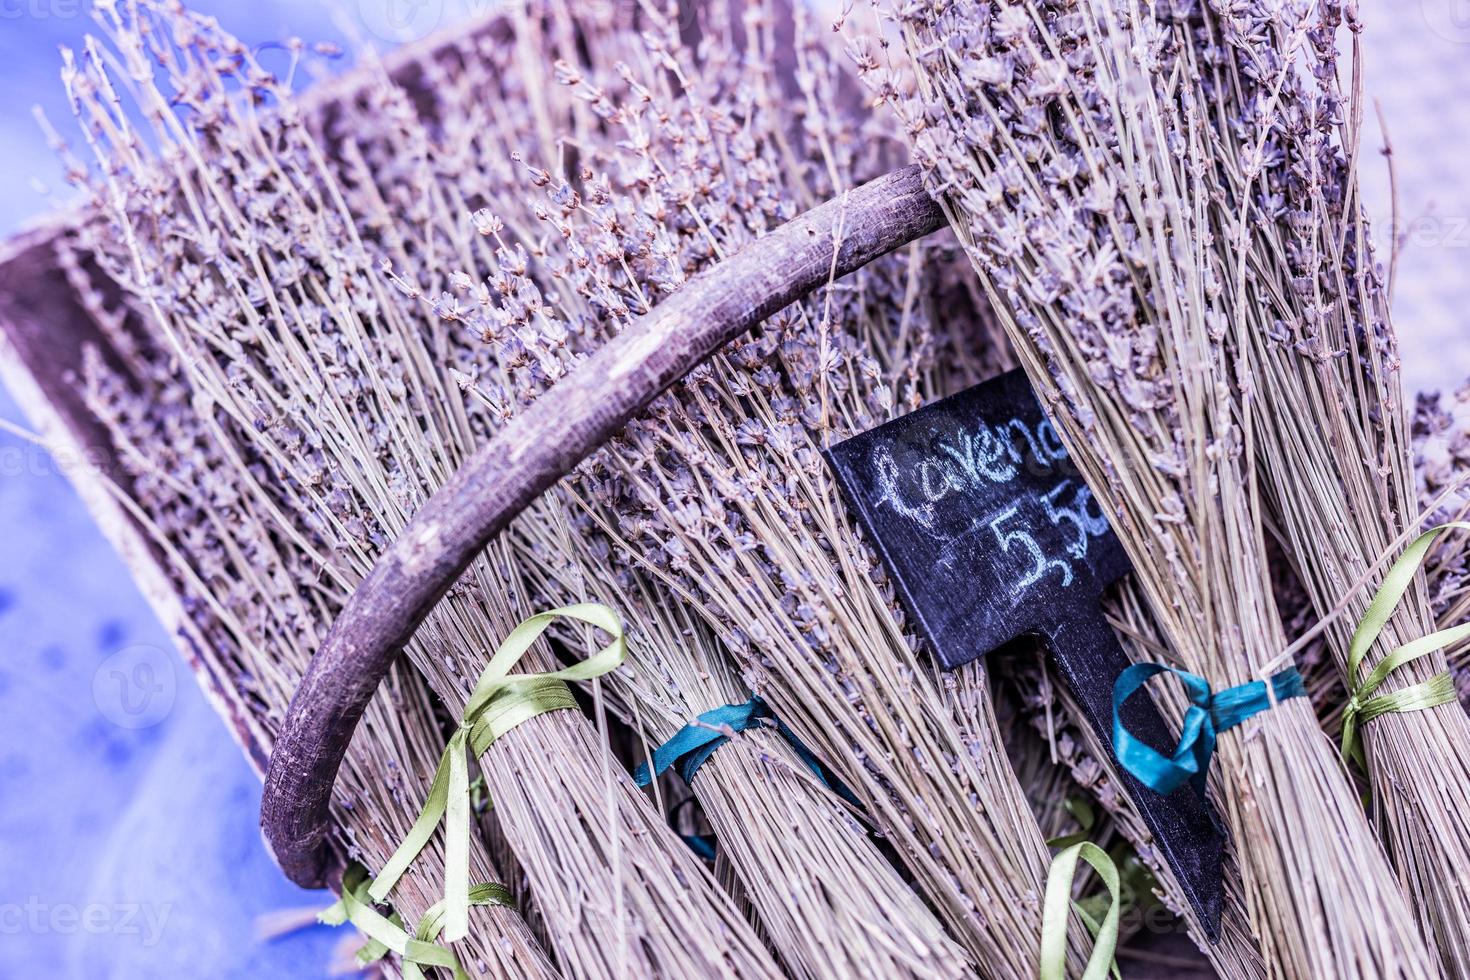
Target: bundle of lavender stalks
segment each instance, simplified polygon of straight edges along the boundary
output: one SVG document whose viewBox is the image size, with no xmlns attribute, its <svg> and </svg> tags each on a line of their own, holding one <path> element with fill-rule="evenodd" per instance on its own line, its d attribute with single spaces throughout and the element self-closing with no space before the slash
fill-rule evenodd
<svg viewBox="0 0 1470 980">
<path fill-rule="evenodd" d="M 311 548 L 314 561 L 298 586 L 340 598 L 370 566 L 374 555 L 474 443 L 474 426 L 442 355 L 452 344 L 443 319 L 421 316 L 376 270 L 383 255 L 403 255 L 400 235 L 420 214 L 388 216 L 367 161 L 377 137 L 394 141 L 393 173 L 418 182 L 452 153 L 428 160 L 408 95 L 387 82 L 360 93 L 362 117 L 376 119 L 380 129 L 339 139 L 311 130 L 286 89 L 214 22 L 166 5 L 143 4 L 104 12 L 117 60 L 111 62 L 94 42 L 64 76 L 99 162 L 103 212 L 84 242 L 155 331 L 193 405 L 232 447 L 245 444 L 224 483 L 280 523 L 273 533 Z M 485 785 L 561 970 L 576 976 L 779 976 L 775 958 L 698 861 L 604 750 L 605 734 L 575 710 L 537 716 L 493 741 L 482 759 Z M 420 629 L 407 656 L 456 715 L 490 651 L 529 610 L 515 589 L 508 550 L 493 547 Z M 120 107 L 117 78 L 125 78 L 153 132 L 138 134 Z M 517 127 L 532 127 L 531 101 L 512 76 L 503 104 L 522 107 Z M 461 196 L 443 230 L 468 229 L 471 209 Z M 410 815 L 429 790 L 423 779 L 399 803 Z M 443 207 L 447 202 L 419 197 L 412 207 Z M 487 86 L 499 75 L 493 62 L 482 68 Z M 473 196 L 475 187 L 455 185 L 445 191 Z"/>
<path fill-rule="evenodd" d="M 470 411 L 492 429 L 543 391 L 629 316 L 643 310 L 747 231 L 731 221 L 738 208 L 757 229 L 791 214 L 805 202 L 831 194 L 828 174 L 850 172 L 857 138 L 848 120 L 814 121 L 800 133 L 801 112 L 746 94 L 795 83 L 813 105 L 834 100 L 831 54 L 799 42 L 795 55 L 805 74 L 782 79 L 770 46 L 771 12 L 752 5 L 743 18 L 751 49 L 744 59 L 728 34 L 697 65 L 688 49 L 670 35 L 640 52 L 645 42 L 626 37 L 632 49 L 592 52 L 581 65 L 559 64 L 556 71 L 568 104 L 595 106 L 604 128 L 578 141 L 576 186 L 564 176 L 565 162 L 521 157 L 520 188 L 502 188 L 458 230 L 468 243 L 460 255 L 437 255 L 437 242 L 408 230 L 403 237 L 405 262 L 390 274 L 406 298 L 423 298 L 421 311 L 478 343 L 460 353 L 453 367 Z M 786 968 L 798 975 L 949 976 L 967 972 L 966 957 L 868 839 L 868 828 L 802 762 L 796 745 L 768 725 L 712 756 L 692 784 L 730 865 Z M 608 694 L 615 713 L 657 745 L 700 714 L 751 697 L 728 650 L 679 593 L 661 584 L 656 572 L 667 561 L 612 527 L 634 517 L 609 507 L 612 475 L 578 478 L 525 514 L 510 537 L 527 553 L 517 566 L 538 606 L 549 607 L 596 598 L 624 612 L 630 624 L 629 668 L 610 679 Z M 435 87 L 457 99 L 436 108 L 444 140 L 471 155 L 469 170 L 490 168 L 507 158 L 504 146 L 484 139 L 457 100 L 481 104 L 484 93 Z M 364 151 L 380 192 L 392 198 L 397 137 Z M 899 287 L 889 284 L 869 301 L 872 318 L 886 317 Z M 600 464 L 642 451 L 620 441 L 598 459 Z M 721 178 L 730 184 L 731 199 L 698 200 Z M 446 195 L 463 193 L 457 174 L 440 177 Z M 655 69 L 668 64 L 681 85 Z M 535 241 L 534 255 L 518 245 Z"/>
<path fill-rule="evenodd" d="M 344 601 L 422 504 L 481 443 L 689 279 L 815 205 L 916 158 L 953 227 L 826 285 L 720 351 L 521 515 L 427 617 L 357 735 L 333 797 L 341 849 L 376 874 L 415 820 L 449 729 L 501 639 L 529 614 L 584 601 L 611 606 L 627 626 L 628 659 L 570 708 L 536 716 L 498 738 L 476 759 L 494 828 L 470 850 L 473 879 L 511 883 L 520 905 L 476 909 L 467 935 L 442 938 L 471 975 L 518 977 L 1035 977 L 1051 838 L 1079 832 L 1116 849 L 1223 977 L 1424 977 L 1470 973 L 1470 775 L 1459 751 L 1470 731 L 1456 705 L 1374 720 L 1361 788 L 1336 755 L 1348 639 L 1392 556 L 1431 509 L 1436 520 L 1464 517 L 1470 412 L 1426 399 L 1409 427 L 1385 296 L 1356 192 L 1359 93 L 1338 81 L 1339 4 L 922 3 L 844 14 L 841 33 L 817 28 L 807 7 L 753 0 L 686 8 L 534 0 L 462 29 L 392 76 L 371 60 L 325 112 L 292 92 L 311 50 L 292 42 L 272 66 L 214 22 L 167 0 L 96 4 L 103 40 L 66 55 L 63 74 L 93 166 L 62 152 L 90 207 L 60 251 L 80 295 L 121 359 L 90 356 L 81 373 L 86 396 L 133 474 L 122 500 L 158 544 L 209 664 L 247 693 L 268 746 L 302 670 Z M 996 685 L 985 662 L 941 673 L 912 629 L 879 560 L 846 511 L 820 450 L 1019 364 L 1027 371 L 1135 565 L 1106 608 L 1130 656 L 1187 667 L 1220 690 L 1300 663 L 1313 697 L 1283 701 L 1220 738 L 1210 789 L 1229 837 L 1220 939 L 1209 943 L 1083 714 L 1040 657 L 1012 653 Z M 612 728 L 634 740 L 636 763 L 714 708 L 760 706 L 678 787 L 678 766 L 641 791 L 609 745 Z M 1470 543 L 1450 540 L 1389 626 L 1381 652 L 1470 612 Z M 447 847 L 437 837 L 387 898 L 410 933 L 442 893 Z M 584 659 L 607 641 L 597 630 L 562 623 L 518 668 L 541 671 Z M 715 872 L 668 824 L 690 792 L 716 843 Z M 1093 939 L 1076 916 L 1067 934 L 1069 970 L 1080 975 Z M 1470 668 L 1441 656 L 1417 665 L 1390 688 L 1453 667 L 1470 692 Z M 1178 720 L 1184 700 L 1159 686 L 1165 713 Z"/>
</svg>

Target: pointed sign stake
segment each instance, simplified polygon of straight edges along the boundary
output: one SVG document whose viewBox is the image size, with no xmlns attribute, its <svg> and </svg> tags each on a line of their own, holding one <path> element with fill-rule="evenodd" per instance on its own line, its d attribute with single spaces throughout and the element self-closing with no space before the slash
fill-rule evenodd
<svg viewBox="0 0 1470 980">
<path fill-rule="evenodd" d="M 849 502 L 893 578 L 906 607 L 945 669 L 955 669 L 1024 634 L 1043 638 L 1100 743 L 1113 756 L 1112 690 L 1115 679 L 1130 663 L 1098 604 L 1103 591 L 1130 569 L 1124 550 L 1045 416 L 1022 371 L 1014 371 L 833 446 L 826 454 Z M 1118 769 L 1121 784 L 1143 818 L 1211 941 L 1217 940 L 1223 895 L 1221 877 L 1224 838 L 1208 802 L 1190 786 L 1163 797 Z M 1123 711 L 1127 727 L 1152 745 L 1167 746 L 1174 740 L 1152 700 L 1140 695 L 1130 700 Z"/>
</svg>

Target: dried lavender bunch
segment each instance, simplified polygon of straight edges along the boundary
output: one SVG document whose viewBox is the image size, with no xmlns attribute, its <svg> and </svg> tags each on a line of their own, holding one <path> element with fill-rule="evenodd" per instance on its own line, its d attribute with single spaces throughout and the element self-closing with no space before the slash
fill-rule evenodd
<svg viewBox="0 0 1470 980">
<path fill-rule="evenodd" d="M 958 975 L 966 971 L 965 958 L 835 800 L 801 770 L 794 752 L 772 733 L 752 733 L 708 763 L 696 783 L 707 812 L 723 832 L 724 854 L 737 877 L 750 883 L 751 903 L 789 968 L 803 975 Z M 536 549 L 522 571 L 548 602 L 598 593 L 622 608 L 639 608 L 631 670 L 610 684 L 614 710 L 666 737 L 698 712 L 749 696 L 723 663 L 725 655 L 702 628 L 693 644 L 683 634 L 698 624 L 675 625 L 665 618 L 681 608 L 670 596 L 627 586 L 628 568 L 615 580 L 598 573 L 612 556 L 588 554 L 584 537 L 567 533 L 568 523 L 588 524 L 587 511 L 547 504 L 522 521 L 518 535 Z M 526 128 L 483 118 L 475 107 L 496 104 L 496 78 L 470 64 L 430 88 L 437 96 L 435 153 L 463 164 L 456 171 L 405 181 L 401 138 L 374 142 L 355 139 L 357 192 L 387 199 L 442 200 L 496 202 L 495 215 L 481 214 L 462 225 L 473 245 L 502 236 L 540 248 L 532 228 L 546 217 L 541 170 L 517 166 L 507 172 L 515 146 L 540 143 Z M 512 279 L 525 253 L 503 241 L 498 263 L 509 272 L 492 278 L 478 292 L 514 297 L 492 316 L 469 320 L 475 347 L 456 353 L 455 369 L 470 395 L 466 409 L 487 432 L 499 426 L 506 412 L 575 363 L 564 327 L 544 324 L 548 313 L 540 296 Z M 615 89 L 626 88 L 636 73 L 657 78 L 666 66 L 661 44 L 680 44 L 668 24 L 651 15 L 652 35 L 608 36 L 590 49 L 582 69 L 560 65 L 568 93 L 601 114 L 610 96 L 571 83 L 578 71 L 599 73 Z M 454 320 L 465 303 L 442 292 L 446 287 L 476 296 L 466 273 L 440 278 L 474 252 L 470 247 L 447 250 L 439 236 L 419 233 L 434 222 L 412 222 L 397 229 L 405 264 L 422 268 L 424 283 L 399 281 L 406 294 L 428 296 L 436 315 Z M 739 65 L 739 44 L 706 26 L 709 58 L 680 66 L 715 111 L 742 112 L 729 95 L 737 84 L 776 85 L 771 67 Z M 615 141 L 594 131 L 576 141 L 577 153 L 591 157 Z M 524 184 L 481 191 L 475 176 L 482 172 Z M 758 36 L 770 12 L 752 5 L 743 21 Z M 651 685 L 643 675 L 683 678 L 671 689 Z M 346 134 L 364 128 L 351 112 L 339 128 Z M 560 582 L 546 579 L 548 567 L 564 573 Z M 542 330 L 526 330 L 531 318 L 540 318 Z"/>
<path fill-rule="evenodd" d="M 950 977 L 972 972 L 966 957 L 869 839 L 867 828 L 806 766 L 791 744 L 771 726 L 736 734 L 699 768 L 691 787 L 737 880 L 787 969 L 798 977 Z M 608 684 L 611 706 L 630 724 L 646 732 L 652 750 L 701 713 L 722 705 L 744 703 L 749 695 L 721 643 L 683 599 L 638 570 L 626 541 L 608 538 L 602 530 L 613 522 L 572 491 L 563 490 L 534 517 L 517 524 L 527 555 L 521 566 L 534 594 L 555 605 L 583 595 L 629 610 L 635 626 L 628 670 Z"/>
<path fill-rule="evenodd" d="M 1351 638 L 1391 555 L 1418 516 L 1410 441 L 1385 281 L 1378 267 L 1357 189 L 1356 166 L 1364 101 L 1352 63 L 1342 63 L 1336 44 L 1347 10 L 1339 1 L 1251 8 L 1211 7 L 1169 22 L 1197 103 L 1216 110 L 1201 120 L 1214 142 L 1209 156 L 1202 156 L 1214 230 L 1231 254 L 1220 284 L 1249 410 L 1265 501 L 1281 528 L 1286 551 L 1317 614 L 1329 617 L 1326 645 L 1343 671 Z M 1454 705 L 1382 716 L 1363 728 L 1375 816 L 1390 857 L 1412 895 L 1423 932 L 1438 944 L 1447 972 L 1470 973 L 1470 763 L 1462 749 L 1470 740 L 1470 720 Z M 1370 662 L 1435 628 L 1427 594 L 1417 586 L 1397 608 Z M 1446 669 L 1442 653 L 1395 672 L 1388 689 L 1423 681 Z M 1378 566 L 1366 588 L 1352 588 Z M 1357 58 L 1357 24 L 1350 24 Z"/>
<path fill-rule="evenodd" d="M 1183 919 L 1191 937 L 1220 975 L 1240 978 L 1266 975 L 1257 944 L 1248 927 L 1244 896 L 1238 876 L 1229 869 L 1235 858 L 1227 851 L 1220 939 L 1211 942 L 1190 912 L 1177 879 L 1154 849 L 1153 837 L 1129 799 L 1119 788 L 1114 765 L 1080 707 L 1050 665 L 1035 658 L 1008 658 L 1005 675 L 1010 682 L 1003 691 L 1045 736 L 1058 771 L 1070 773 L 1072 787 L 1087 795 L 1107 816 L 1112 828 L 1128 842 L 1135 857 L 1149 870 L 1158 900 Z M 1171 659 L 1159 650 L 1158 628 L 1147 614 L 1135 584 L 1126 579 L 1103 597 L 1103 606 L 1134 662 Z M 988 695 L 984 666 L 977 662 L 945 676 L 945 690 L 962 733 L 968 731 L 977 713 L 975 699 Z M 976 341 L 986 345 L 987 374 L 996 374 L 1018 366 L 999 326 L 988 316 Z M 871 27 L 845 19 L 838 26 L 854 38 L 849 50 L 861 64 L 864 52 L 873 50 Z M 1034 809 L 1045 818 L 1049 811 L 1038 802 L 1049 798 L 1035 789 L 1017 768 Z M 1331 677 L 1313 687 L 1312 680 L 1324 676 L 1322 671 L 1309 675 L 1308 683 L 1319 695 L 1332 696 L 1342 684 L 1330 685 Z M 1298 655 L 1305 668 L 1312 653 L 1320 653 L 1320 644 L 1313 644 Z M 1172 698 L 1173 718 L 1179 720 L 1185 707 L 1182 698 Z M 1134 920 L 1124 919 L 1123 936 Z"/>
<path fill-rule="evenodd" d="M 65 73 L 82 123 L 103 168 L 99 189 L 108 222 L 98 257 L 168 341 L 197 399 L 248 437 L 267 466 L 257 483 L 276 510 L 299 516 L 332 546 L 322 563 L 352 583 L 366 573 L 379 549 L 470 449 L 475 440 L 457 388 L 437 363 L 444 320 L 430 320 L 377 276 L 375 252 L 392 254 L 396 236 L 369 212 L 349 208 L 339 178 L 286 88 L 218 25 L 170 4 L 142 3 L 104 10 L 112 40 L 160 148 L 155 156 L 121 113 L 109 70 L 96 43 Z M 576 712 L 558 711 L 534 719 L 498 739 L 483 756 L 485 783 L 550 931 L 561 967 L 576 976 L 778 975 L 774 962 L 704 870 L 605 752 L 592 725 Z M 422 626 L 408 652 L 452 710 L 460 709 L 489 650 L 529 610 L 505 584 L 514 581 L 504 545 L 493 546 Z M 388 138 L 414 135 L 408 97 L 382 78 L 361 97 L 378 108 Z M 405 143 L 404 156 L 427 168 L 430 160 Z M 548 667 L 550 655 L 538 650 L 527 666 Z"/>
<path fill-rule="evenodd" d="M 895 8 L 917 76 L 918 91 L 903 104 L 915 150 L 991 291 L 1017 351 L 1128 550 L 1151 610 L 1180 663 L 1222 689 L 1279 670 L 1286 642 L 1272 595 L 1252 453 L 1255 420 L 1224 340 L 1235 312 L 1222 285 L 1235 269 L 1231 250 L 1215 248 L 1208 174 L 1213 150 L 1204 128 L 1212 111 L 1189 85 L 1174 85 L 1176 69 L 1189 75 L 1167 23 L 1132 2 L 991 4 L 960 2 L 937 9 L 917 4 Z M 1430 976 L 1438 972 L 1399 885 L 1306 701 L 1294 698 L 1258 716 L 1220 742 L 1214 783 L 1238 847 L 1250 918 L 1269 970 L 1283 976 Z M 892 80 L 879 81 L 895 99 L 903 95 Z M 1340 895 L 1352 891 L 1357 908 L 1344 908 Z"/>
<path fill-rule="evenodd" d="M 121 340 L 110 349 L 127 355 L 120 366 L 89 350 L 82 370 L 86 402 L 110 433 L 121 465 L 132 476 L 121 493 L 131 514 L 149 531 L 188 615 L 186 642 L 211 670 L 228 679 L 250 710 L 239 722 L 249 724 L 254 743 L 269 751 L 302 671 L 350 590 L 349 583 L 323 569 L 331 546 L 302 523 L 286 524 L 248 488 L 267 470 L 247 438 L 230 425 L 199 414 L 192 391 L 179 380 L 167 357 L 125 326 L 126 308 L 111 308 L 100 286 L 91 282 L 68 241 L 62 245 L 80 298 L 106 335 Z M 386 860 L 408 829 L 427 782 L 432 779 L 443 737 L 421 675 L 402 664 L 370 704 L 340 772 L 332 803 L 339 844 L 349 858 L 376 867 Z M 472 935 L 457 950 L 463 964 L 476 972 L 532 978 L 553 978 L 556 973 L 516 910 L 496 907 L 474 910 Z M 395 908 L 411 927 L 443 891 L 443 853 L 436 843 L 394 893 Z M 471 851 L 474 879 L 495 882 L 501 877 L 482 846 Z"/>
</svg>

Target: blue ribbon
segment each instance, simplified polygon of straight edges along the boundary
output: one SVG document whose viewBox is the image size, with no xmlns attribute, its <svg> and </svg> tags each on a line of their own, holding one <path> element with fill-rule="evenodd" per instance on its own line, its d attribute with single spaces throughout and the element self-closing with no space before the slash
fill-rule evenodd
<svg viewBox="0 0 1470 980">
<path fill-rule="evenodd" d="M 774 716 L 766 702 L 757 695 L 742 704 L 729 704 L 701 713 L 695 721 L 683 727 L 652 753 L 652 772 L 647 764 L 640 764 L 633 773 L 638 786 L 647 786 L 657 776 L 677 765 L 685 782 L 690 783 L 701 766 L 722 746 L 730 740 L 725 731 L 737 733 L 761 725 L 773 727 L 789 744 L 804 765 L 825 785 L 854 806 L 860 805 L 854 795 L 818 760 L 789 727 Z"/>
<path fill-rule="evenodd" d="M 1122 671 L 1115 683 L 1113 700 L 1114 752 L 1120 765 L 1148 787 L 1161 794 L 1171 793 L 1189 781 L 1203 794 L 1217 736 L 1272 706 L 1277 702 L 1306 694 L 1302 678 L 1295 667 L 1283 670 L 1266 681 L 1253 681 L 1213 694 L 1207 682 L 1196 674 L 1155 663 L 1135 664 Z M 1164 672 L 1173 673 L 1184 683 L 1191 704 L 1185 714 L 1179 743 L 1171 757 L 1166 757 L 1130 733 L 1121 721 L 1120 707 L 1153 677 Z"/>
<path fill-rule="evenodd" d="M 702 860 L 711 861 L 715 860 L 717 844 L 716 839 L 712 834 L 686 833 L 680 832 L 679 836 L 690 849 Z M 670 825 L 677 827 L 681 811 L 695 803 L 695 797 L 690 796 L 674 806 L 668 813 L 667 818 Z"/>
<path fill-rule="evenodd" d="M 692 834 L 688 835 L 680 835 L 687 846 L 702 860 L 711 861 L 715 860 L 716 854 L 716 840 L 713 835 L 701 834 Z"/>
</svg>

